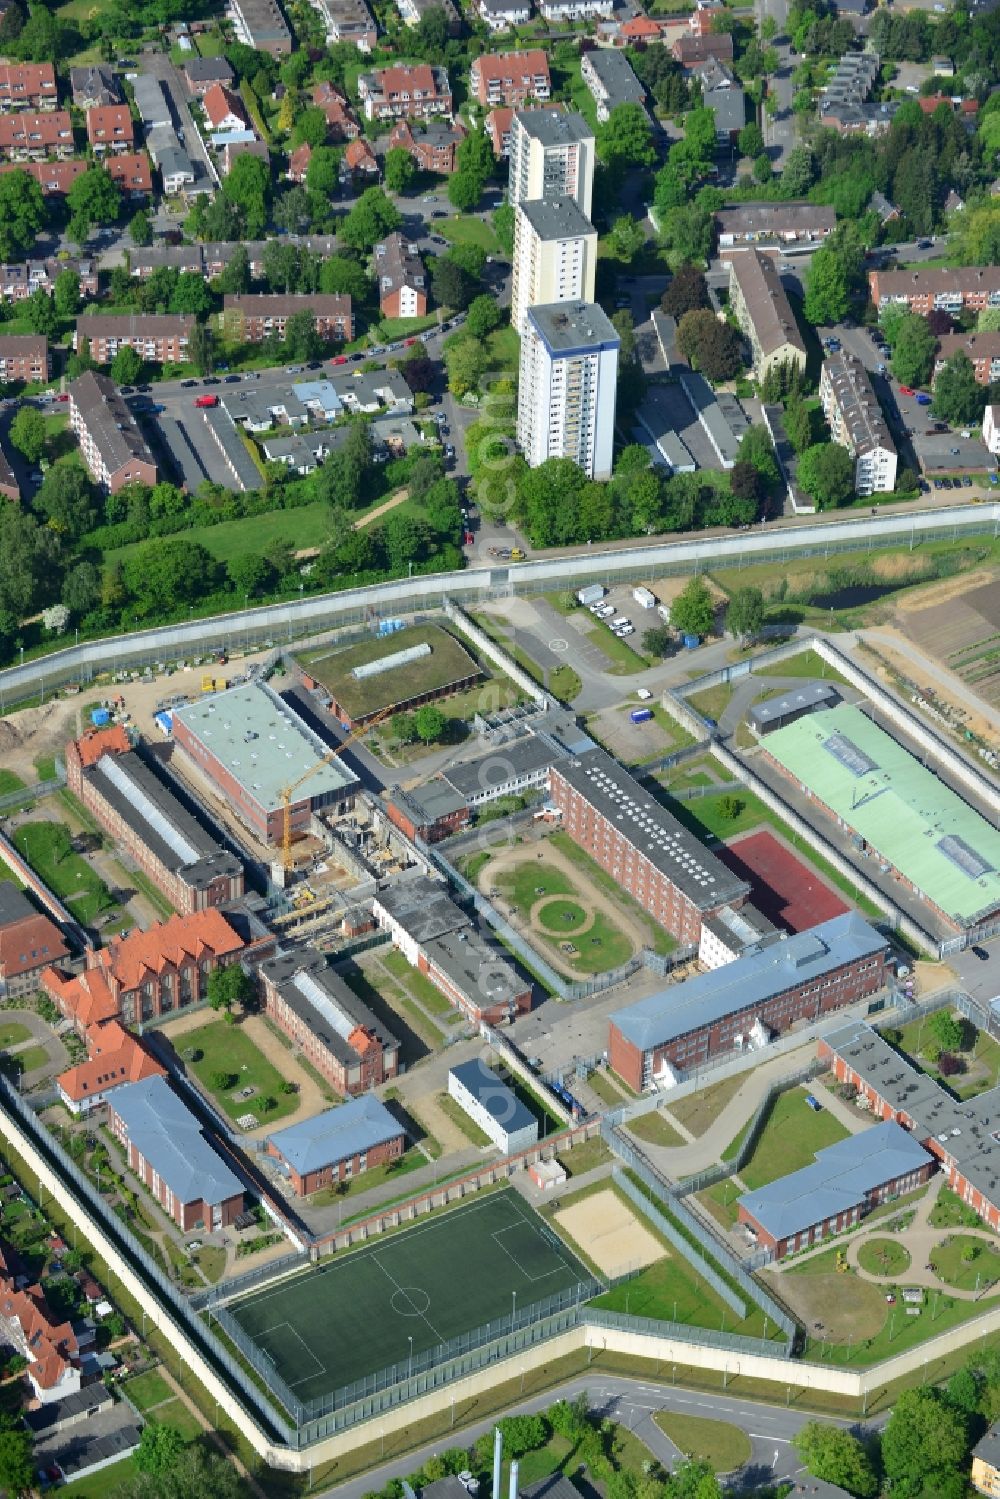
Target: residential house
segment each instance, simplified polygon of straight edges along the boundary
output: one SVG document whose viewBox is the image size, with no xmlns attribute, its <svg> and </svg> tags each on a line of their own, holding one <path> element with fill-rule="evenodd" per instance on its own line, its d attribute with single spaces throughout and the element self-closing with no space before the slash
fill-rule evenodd
<svg viewBox="0 0 1000 1499">
<path fill-rule="evenodd" d="M 202 97 L 212 85 L 218 84 L 228 88 L 232 87 L 236 80 L 234 70 L 225 57 L 190 57 L 184 64 L 182 69 L 189 91 L 196 97 Z"/>
<path fill-rule="evenodd" d="M 470 93 L 483 108 L 491 108 L 502 105 L 520 107 L 533 100 L 543 102 L 550 98 L 550 74 L 545 52 L 539 49 L 524 52 L 484 53 L 473 60 L 470 72 Z"/>
<path fill-rule="evenodd" d="M 132 117 L 129 107 L 123 104 L 92 107 L 87 113 L 87 129 L 88 141 L 96 156 L 111 152 L 132 151 L 134 144 L 134 133 Z"/>
<path fill-rule="evenodd" d="M 987 266 L 983 267 L 931 267 L 893 271 L 869 271 L 869 283 L 872 301 L 877 309 L 891 305 L 904 307 L 923 316 L 933 310 L 943 310 L 953 314 L 963 311 L 978 312 L 987 307 L 1000 306 L 1000 267 Z"/>
<path fill-rule="evenodd" d="M 0 335 L 0 383 L 19 382 L 27 383 L 47 380 L 49 376 L 49 355 L 47 338 L 42 335 Z"/>
<path fill-rule="evenodd" d="M 108 1102 L 108 1128 L 125 1152 L 129 1168 L 144 1184 L 184 1234 L 196 1229 L 212 1233 L 231 1226 L 244 1209 L 244 1186 L 216 1148 L 210 1136 L 163 1076 L 153 1076 L 115 1090 Z"/>
<path fill-rule="evenodd" d="M 361 134 L 361 127 L 345 95 L 331 82 L 323 81 L 314 87 L 312 96 L 314 104 L 323 109 L 327 120 L 329 139 L 335 143 L 356 139 Z"/>
<path fill-rule="evenodd" d="M 5 63 L 0 63 L 0 110 L 7 111 L 28 108 L 37 110 L 54 109 L 57 103 L 57 86 L 53 62 L 29 63 Z"/>
<path fill-rule="evenodd" d="M 880 228 L 891 222 L 898 221 L 900 217 L 900 211 L 885 195 L 878 190 L 874 190 L 869 201 L 869 208 L 878 215 Z"/>
<path fill-rule="evenodd" d="M 213 83 L 206 90 L 202 98 L 202 107 L 209 125 L 214 132 L 252 129 L 248 113 L 241 99 L 220 83 Z"/>
<path fill-rule="evenodd" d="M 312 153 L 312 148 L 308 143 L 304 143 L 290 153 L 286 175 L 289 180 L 296 183 L 301 183 L 305 181 Z"/>
<path fill-rule="evenodd" d="M 0 996 L 6 1000 L 38 992 L 41 972 L 53 963 L 61 961 L 69 954 L 59 929 L 51 919 L 32 905 L 27 896 L 8 879 L 0 882 Z"/>
<path fill-rule="evenodd" d="M 149 160 L 145 153 L 141 152 L 114 154 L 105 158 L 104 165 L 112 179 L 118 186 L 126 199 L 146 198 L 152 193 L 152 181 Z"/>
<path fill-rule="evenodd" d="M 223 148 L 220 164 L 221 176 L 227 176 L 232 169 L 234 163 L 240 155 L 245 154 L 256 156 L 269 166 L 270 162 L 270 153 L 265 142 L 257 138 L 231 139 L 226 141 Z M 246 132 L 248 137 L 251 132 Z"/>
<path fill-rule="evenodd" d="M 124 102 L 118 79 L 114 71 L 108 64 L 94 63 L 84 66 L 70 68 L 70 82 L 73 104 L 84 111 L 96 107 L 118 104 Z"/>
<path fill-rule="evenodd" d="M 452 0 L 396 0 L 396 7 L 401 17 L 408 26 L 417 26 L 425 15 L 434 10 L 441 10 L 444 14 L 449 34 L 453 36 L 457 35 L 461 28 L 461 18 Z"/>
<path fill-rule="evenodd" d="M 636 45 L 643 46 L 656 43 L 661 43 L 664 39 L 663 31 L 656 21 L 644 13 L 638 13 L 622 23 L 619 29 L 619 46 Z"/>
<path fill-rule="evenodd" d="M 379 292 L 380 308 L 383 317 L 391 318 L 423 317 L 427 311 L 427 292 L 428 280 L 418 250 L 399 233 L 395 232 L 374 247 L 374 271 Z"/>
<path fill-rule="evenodd" d="M 598 122 L 605 123 L 615 108 L 623 104 L 637 104 L 645 110 L 645 91 L 627 60 L 621 53 L 605 49 L 584 52 L 581 67 L 582 77 L 595 101 Z"/>
<path fill-rule="evenodd" d="M 485 127 L 493 148 L 494 155 L 498 160 L 508 156 L 509 151 L 514 110 L 509 108 L 497 108 L 490 111 L 486 118 Z"/>
<path fill-rule="evenodd" d="M 985 330 L 980 332 L 950 334 L 941 336 L 938 341 L 934 372 L 935 379 L 947 361 L 962 352 L 972 363 L 977 382 L 983 386 L 1000 381 L 1000 332 Z"/>
<path fill-rule="evenodd" d="M 373 49 L 377 40 L 377 28 L 370 11 L 364 0 L 312 0 L 326 25 L 328 45 L 352 41 L 359 51 L 367 53 Z"/>
<path fill-rule="evenodd" d="M 677 38 L 674 42 L 671 50 L 676 61 L 689 71 L 710 59 L 714 59 L 720 62 L 731 63 L 734 56 L 733 42 L 731 34 L 724 32 L 703 35 L 688 35 Z"/>
<path fill-rule="evenodd" d="M 0 151 L 10 160 L 19 164 L 32 159 L 39 160 L 50 155 L 62 158 L 72 155 L 74 148 L 72 121 L 68 111 L 58 109 L 39 112 L 24 112 L 0 115 Z M 80 171 L 86 170 L 86 164 L 80 162 Z"/>
<path fill-rule="evenodd" d="M 466 134 L 464 127 L 456 120 L 452 124 L 434 123 L 428 125 L 423 129 L 415 129 L 406 121 L 400 121 L 393 129 L 389 137 L 389 147 L 401 147 L 407 150 L 421 170 L 449 176 L 457 169 L 457 149 Z"/>
<path fill-rule="evenodd" d="M 316 331 L 323 339 L 349 341 L 353 336 L 353 320 L 351 296 L 343 294 L 303 294 L 295 295 L 264 294 L 224 296 L 223 324 L 241 341 L 258 343 L 269 337 L 284 338 L 289 318 L 303 311 L 311 313 Z"/>
<path fill-rule="evenodd" d="M 88 169 L 88 161 L 79 159 L 36 161 L 21 160 L 0 164 L 0 174 L 16 170 L 25 171 L 39 183 L 44 196 L 65 196 L 74 182 Z"/>
<path fill-rule="evenodd" d="M 717 210 L 715 218 L 720 250 L 746 245 L 781 247 L 820 242 L 832 232 L 836 223 L 836 212 L 831 206 L 800 202 L 768 203 L 750 202 Z"/>
<path fill-rule="evenodd" d="M 237 39 L 256 50 L 266 52 L 273 56 L 284 56 L 292 52 L 293 38 L 290 28 L 276 0 L 227 0 L 227 11 Z"/>
<path fill-rule="evenodd" d="M 614 8 L 614 0 L 539 0 L 539 10 L 542 18 L 548 23 L 585 22 L 611 18 Z"/>
<path fill-rule="evenodd" d="M 0 1277 L 0 1326 L 5 1344 L 14 1348 L 26 1361 L 25 1371 L 35 1398 L 43 1407 L 80 1390 L 81 1378 L 78 1340 L 69 1321 L 59 1322 L 50 1308 L 40 1285 L 33 1284 L 17 1290 L 16 1280 L 5 1265 Z"/>
<path fill-rule="evenodd" d="M 477 12 L 491 33 L 497 34 L 528 23 L 531 17 L 531 7 L 530 0 L 477 0 Z"/>
<path fill-rule="evenodd" d="M 819 392 L 821 401 L 834 441 L 845 447 L 855 462 L 854 488 L 858 496 L 891 492 L 895 486 L 897 467 L 897 451 L 867 371 L 857 357 L 846 351 L 823 360 Z"/>
<path fill-rule="evenodd" d="M 441 115 L 450 115 L 452 111 L 452 93 L 446 69 L 422 63 L 413 65 L 401 64 L 358 76 L 358 89 L 366 119 L 426 119 Z"/>
<path fill-rule="evenodd" d="M 193 316 L 181 314 L 95 314 L 78 317 L 73 346 L 78 347 L 81 336 L 88 338 L 91 356 L 97 364 L 108 364 L 121 347 L 132 347 L 145 362 L 166 363 L 182 363 L 188 360 L 188 340 L 195 321 Z"/>
<path fill-rule="evenodd" d="M 378 179 L 379 171 L 378 162 L 373 149 L 367 140 L 360 137 L 349 141 L 344 151 L 342 166 L 342 175 L 371 181 Z"/>
<path fill-rule="evenodd" d="M 86 371 L 68 386 L 70 426 L 78 438 L 82 456 L 95 481 L 111 493 L 115 493 L 125 485 L 135 482 L 151 485 L 157 482 L 157 464 L 133 414 L 113 381 L 98 372 Z"/>
<path fill-rule="evenodd" d="M 688 28 L 691 35 L 699 37 L 707 37 L 714 34 L 714 22 L 726 15 L 725 7 L 719 4 L 705 3 L 705 0 L 699 0 L 695 10 L 688 20 Z"/>
<path fill-rule="evenodd" d="M 759 380 L 773 367 L 793 364 L 804 371 L 807 356 L 804 342 L 773 259 L 755 249 L 745 249 L 733 254 L 730 260 L 729 304 L 751 346 L 754 377 Z"/>
</svg>

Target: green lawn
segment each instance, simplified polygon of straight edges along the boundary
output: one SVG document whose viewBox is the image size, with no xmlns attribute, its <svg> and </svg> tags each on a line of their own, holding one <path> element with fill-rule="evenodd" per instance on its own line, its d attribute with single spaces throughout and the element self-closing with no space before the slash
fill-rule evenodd
<svg viewBox="0 0 1000 1499">
<path fill-rule="evenodd" d="M 236 558 L 262 554 L 272 542 L 287 541 L 299 549 L 323 546 L 330 538 L 330 509 L 323 501 L 290 510 L 277 510 L 253 517 L 223 522 L 217 525 L 190 528 L 183 533 L 185 541 L 200 543 L 217 560 L 228 562 Z M 111 565 L 120 562 L 146 542 L 116 548 L 106 553 L 106 562 Z"/>
<path fill-rule="evenodd" d="M 12 840 L 18 850 L 41 878 L 67 906 L 74 918 L 84 925 L 91 925 L 99 916 L 109 916 L 117 909 L 103 880 L 82 857 L 72 851 L 70 831 L 64 824 L 38 821 L 21 824 L 12 834 Z M 129 918 L 122 924 L 131 924 Z"/>
<path fill-rule="evenodd" d="M 218 1019 L 177 1037 L 175 1046 L 181 1056 L 193 1049 L 201 1054 L 200 1060 L 185 1063 L 224 1112 L 233 1119 L 248 1113 L 255 1114 L 259 1122 L 273 1124 L 295 1112 L 299 1106 L 297 1095 L 281 1093 L 281 1085 L 285 1079 L 240 1027 Z M 219 1088 L 215 1076 L 223 1072 L 233 1079 L 231 1087 Z M 232 1093 L 248 1086 L 256 1088 L 251 1098 L 233 1098 Z M 261 1098 L 272 1097 L 276 1105 L 265 1114 L 261 1110 Z"/>
<path fill-rule="evenodd" d="M 446 1093 L 437 1094 L 436 1102 L 441 1111 L 466 1137 L 473 1145 L 484 1148 L 492 1145 L 492 1141 L 461 1107 L 456 1100 Z"/>
<path fill-rule="evenodd" d="M 174 1393 L 161 1373 L 156 1370 L 152 1370 L 128 1381 L 124 1388 L 125 1392 L 136 1406 L 143 1412 L 174 1397 Z"/>
<path fill-rule="evenodd" d="M 34 760 L 34 766 L 38 780 L 42 782 L 54 779 L 56 775 L 56 762 L 54 756 L 44 756 Z"/>
<path fill-rule="evenodd" d="M 43 1045 L 32 1045 L 8 1058 L 16 1062 L 20 1071 L 24 1073 L 28 1073 L 47 1065 L 49 1061 L 49 1054 Z"/>
<path fill-rule="evenodd" d="M 457 215 L 440 221 L 437 226 L 437 231 L 452 244 L 473 245 L 482 249 L 488 254 L 502 254 L 502 247 L 492 227 L 488 222 L 470 215 Z"/>
<path fill-rule="evenodd" d="M 731 700 L 734 690 L 730 683 L 725 682 L 685 697 L 685 701 L 693 710 L 704 718 L 709 718 L 717 723 Z"/>
<path fill-rule="evenodd" d="M 126 1483 L 130 1484 L 139 1476 L 133 1457 L 127 1457 L 100 1470 L 95 1474 L 58 1487 L 61 1499 L 112 1499 Z"/>
<path fill-rule="evenodd" d="M 607 1073 L 601 1070 L 596 1070 L 588 1076 L 588 1085 L 601 1101 L 611 1108 L 617 1108 L 634 1096 L 631 1091 L 625 1092 L 620 1090 L 626 1087 L 617 1078 L 613 1080 Z"/>
<path fill-rule="evenodd" d="M 640 1140 L 657 1146 L 674 1147 L 685 1143 L 684 1139 L 669 1121 L 656 1110 L 631 1120 L 626 1126 L 629 1132 Z"/>
<path fill-rule="evenodd" d="M 191 1441 L 201 1435 L 204 1429 L 201 1423 L 182 1401 L 179 1397 L 175 1397 L 166 1404 L 151 1414 L 150 1419 L 158 1423 L 174 1427 L 186 1441 Z"/>
<path fill-rule="evenodd" d="M 652 663 L 629 644 L 627 639 L 618 638 L 595 620 L 586 626 L 584 633 L 607 657 L 610 663 L 608 675 L 628 675 L 645 669 Z"/>
<path fill-rule="evenodd" d="M 752 1154 L 738 1174 L 749 1190 L 755 1190 L 812 1162 L 818 1150 L 846 1138 L 849 1132 L 827 1109 L 816 1113 L 806 1103 L 806 1090 L 800 1086 L 781 1093 L 775 1101 Z"/>
<path fill-rule="evenodd" d="M 582 1175 L 612 1160 L 611 1153 L 601 1137 L 597 1135 L 592 1138 L 574 1146 L 570 1149 L 560 1151 L 557 1158 L 571 1179 Z"/>
<path fill-rule="evenodd" d="M 959 1234 L 930 1252 L 930 1262 L 937 1276 L 948 1285 L 967 1291 L 988 1287 L 1000 1279 L 1000 1250 L 975 1236 Z"/>
<path fill-rule="evenodd" d="M 953 1018 L 962 1022 L 967 1036 L 975 1036 L 969 1049 L 957 1050 L 955 1054 L 964 1061 L 967 1071 L 944 1078 L 933 1061 L 920 1050 L 923 1042 L 932 1043 L 933 1033 L 928 1023 L 929 1017 L 911 1022 L 900 1029 L 899 1049 L 907 1054 L 919 1068 L 961 1099 L 971 1098 L 995 1086 L 1000 1076 L 1000 1045 L 983 1031 L 973 1026 L 956 1012 L 951 1012 Z"/>
<path fill-rule="evenodd" d="M 982 1221 L 974 1209 L 963 1202 L 959 1195 L 950 1188 L 942 1187 L 939 1191 L 937 1199 L 929 1215 L 929 1222 L 932 1227 L 947 1228 L 970 1227 L 982 1227 Z"/>
<path fill-rule="evenodd" d="M 549 841 L 559 849 L 583 871 L 588 881 L 613 902 L 622 904 L 632 917 L 644 925 L 647 933 L 646 944 L 653 952 L 664 955 L 669 954 L 677 947 L 677 940 L 649 915 L 616 880 L 583 850 L 564 832 L 557 830 L 549 834 Z"/>
<path fill-rule="evenodd" d="M 895 1280 L 910 1268 L 911 1257 L 907 1249 L 901 1244 L 891 1239 L 879 1237 L 868 1240 L 860 1247 L 858 1257 L 860 1267 L 869 1273 Z"/>
<path fill-rule="evenodd" d="M 772 677 L 819 678 L 846 684 L 846 679 L 834 668 L 830 665 L 811 647 L 780 661 L 769 665 L 754 668 L 754 676 Z"/>
<path fill-rule="evenodd" d="M 743 1466 L 751 1457 L 751 1442 L 746 1432 L 730 1423 L 662 1410 L 654 1416 L 654 1422 L 685 1455 L 696 1460 L 707 1462 L 716 1473 L 730 1473 Z"/>
<path fill-rule="evenodd" d="M 27 1026 L 20 1022 L 11 1021 L 0 1024 L 0 1047 L 5 1048 L 20 1044 L 30 1039 L 33 1033 Z"/>
<path fill-rule="evenodd" d="M 307 1202 L 314 1207 L 324 1207 L 352 1196 L 361 1196 L 388 1181 L 393 1181 L 427 1164 L 427 1157 L 417 1147 L 412 1147 L 396 1160 L 365 1171 L 341 1184 L 340 1189 L 334 1187 L 324 1188 L 310 1195 Z"/>
<path fill-rule="evenodd" d="M 694 1136 L 699 1137 L 725 1108 L 747 1079 L 747 1075 L 736 1074 L 709 1085 L 680 1099 L 672 1100 L 668 1098 L 668 1106 L 673 1116 Z"/>
<path fill-rule="evenodd" d="M 454 1007 L 426 976 L 410 965 L 404 955 L 395 950 L 379 954 L 379 960 L 386 969 L 396 977 L 431 1014 L 448 1018 L 456 1013 Z"/>
<path fill-rule="evenodd" d="M 582 690 L 582 682 L 576 671 L 568 665 L 561 665 L 549 674 L 549 691 L 562 702 L 569 703 L 573 701 Z"/>
<path fill-rule="evenodd" d="M 438 327 L 439 318 L 435 311 L 422 317 L 396 318 L 385 318 L 378 326 L 379 342 L 395 342 L 401 339 L 418 336 L 429 329 Z"/>
<path fill-rule="evenodd" d="M 698 1198 L 715 1219 L 728 1230 L 737 1222 L 738 1213 L 736 1204 L 741 1193 L 739 1186 L 729 1178 L 709 1186 L 696 1194 Z"/>
<path fill-rule="evenodd" d="M 4 796 L 22 789 L 25 784 L 21 778 L 13 772 L 7 769 L 0 769 L 0 796 Z"/>
</svg>

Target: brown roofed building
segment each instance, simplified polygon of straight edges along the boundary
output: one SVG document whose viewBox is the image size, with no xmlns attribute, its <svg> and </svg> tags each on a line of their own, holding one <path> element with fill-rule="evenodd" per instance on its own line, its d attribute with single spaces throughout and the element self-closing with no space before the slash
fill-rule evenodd
<svg viewBox="0 0 1000 1499">
<path fill-rule="evenodd" d="M 66 195 L 72 185 L 88 168 L 88 161 L 71 158 L 70 160 L 28 161 L 0 164 L 0 174 L 23 169 L 40 184 L 43 196 Z"/>
<path fill-rule="evenodd" d="M 641 13 L 632 17 L 621 25 L 619 33 L 623 45 L 628 44 L 640 43 L 645 44 L 663 42 L 663 32 L 656 22 L 646 15 Z"/>
<path fill-rule="evenodd" d="M 213 83 L 205 92 L 202 99 L 202 106 L 209 124 L 214 131 L 225 131 L 251 128 L 249 117 L 241 99 L 221 84 Z"/>
<path fill-rule="evenodd" d="M 0 382 L 30 382 L 47 380 L 49 376 L 49 362 L 48 343 L 46 337 L 41 335 L 0 335 Z"/>
<path fill-rule="evenodd" d="M 12 1277 L 5 1275 L 0 1279 L 0 1321 L 3 1325 L 5 1343 L 15 1348 L 26 1360 L 26 1372 L 36 1399 L 44 1406 L 80 1391 L 81 1381 L 78 1340 L 69 1321 L 58 1323 L 46 1300 L 41 1285 L 35 1284 L 18 1290 Z"/>
<path fill-rule="evenodd" d="M 69 113 L 64 110 L 46 111 L 0 115 L 0 149 L 9 159 L 18 161 L 42 158 L 50 154 L 62 157 L 70 156 L 74 149 L 72 122 Z"/>
<path fill-rule="evenodd" d="M 134 131 L 131 113 L 128 105 L 121 104 L 95 107 L 87 111 L 87 130 L 88 140 L 96 156 L 109 151 L 116 152 L 130 151 L 134 145 Z"/>
<path fill-rule="evenodd" d="M 540 49 L 492 54 L 484 53 L 473 60 L 470 72 L 471 92 L 481 106 L 488 108 L 504 105 L 519 107 L 531 100 L 543 102 L 549 100 L 551 89 L 550 74 L 545 52 Z"/>
<path fill-rule="evenodd" d="M 9 501 L 17 503 L 21 498 L 20 488 L 14 471 L 6 454 L 0 445 L 0 496 Z"/>
<path fill-rule="evenodd" d="M 56 277 L 64 270 L 70 270 L 79 277 L 81 296 L 97 298 L 98 292 L 98 272 L 95 264 L 92 260 L 50 259 L 0 264 L 0 299 L 7 301 L 17 301 L 25 299 L 40 289 L 49 294 L 53 292 Z"/>
<path fill-rule="evenodd" d="M 288 320 L 295 315 L 304 311 L 311 312 L 316 332 L 325 339 L 349 341 L 353 336 L 353 320 L 351 296 L 343 294 L 229 295 L 224 297 L 223 323 L 233 337 L 245 342 L 258 343 L 269 337 L 284 339 Z"/>
<path fill-rule="evenodd" d="M 31 903 L 25 894 L 10 881 L 0 881 L 0 996 L 6 999 L 36 992 L 40 985 L 40 975 L 45 968 L 64 959 L 69 954 L 59 929 L 49 917 L 39 912 Z"/>
<path fill-rule="evenodd" d="M 427 277 L 419 254 L 415 247 L 396 231 L 374 247 L 374 268 L 379 290 L 380 310 L 384 318 L 423 317 L 427 311 Z"/>
<path fill-rule="evenodd" d="M 486 131 L 490 138 L 495 157 L 499 160 L 509 154 L 510 140 L 514 112 L 512 108 L 499 107 L 490 111 L 485 120 Z"/>
<path fill-rule="evenodd" d="M 346 97 L 332 82 L 324 81 L 315 86 L 313 90 L 313 100 L 316 106 L 324 110 L 327 121 L 329 139 L 336 143 L 355 139 L 361 134 L 361 127 Z"/>
<path fill-rule="evenodd" d="M 259 139 L 252 140 L 227 142 L 223 150 L 222 159 L 222 175 L 227 176 L 232 169 L 234 163 L 241 154 L 254 155 L 269 165 L 270 157 L 268 148 L 265 142 Z"/>
<path fill-rule="evenodd" d="M 389 137 L 389 146 L 406 148 L 420 169 L 440 174 L 451 174 L 457 169 L 457 148 L 467 134 L 459 121 L 449 124 L 441 122 L 429 124 L 425 129 L 416 131 L 405 121 L 400 121 L 393 129 Z"/>
<path fill-rule="evenodd" d="M 293 40 L 291 30 L 276 0 L 229 0 L 228 10 L 237 40 L 259 51 L 266 52 L 273 56 L 285 56 L 292 51 Z"/>
<path fill-rule="evenodd" d="M 730 261 L 729 303 L 752 348 L 754 377 L 760 379 L 773 367 L 784 364 L 805 368 L 806 348 L 773 259 L 752 248 L 734 253 Z"/>
<path fill-rule="evenodd" d="M 192 316 L 181 314 L 136 314 L 116 315 L 95 314 L 77 318 L 74 346 L 79 347 L 80 337 L 88 338 L 91 356 L 97 364 L 109 363 L 121 347 L 132 347 L 146 362 L 165 363 L 182 363 L 188 360 L 188 340 L 196 319 Z"/>
<path fill-rule="evenodd" d="M 450 115 L 452 111 L 452 93 L 446 69 L 421 63 L 413 65 L 400 64 L 358 76 L 358 92 L 367 119 L 425 119 L 440 115 Z"/>
<path fill-rule="evenodd" d="M 116 1088 L 154 1076 L 166 1076 L 165 1069 L 149 1053 L 140 1042 L 114 1020 L 106 1024 L 90 1028 L 85 1035 L 89 1054 L 86 1061 L 68 1069 L 54 1079 L 63 1102 L 73 1115 L 88 1114 L 105 1103 L 108 1097 Z"/>
<path fill-rule="evenodd" d="M 890 305 L 906 306 L 910 311 L 925 315 L 934 310 L 943 310 L 954 313 L 962 310 L 979 311 L 987 307 L 1000 306 L 1000 266 L 980 267 L 932 267 L 894 271 L 873 271 L 869 273 L 871 297 L 876 309 Z"/>
<path fill-rule="evenodd" d="M 108 173 L 126 196 L 135 198 L 148 196 L 152 190 L 151 172 L 148 158 L 142 151 L 130 153 L 114 154 L 108 157 L 104 164 Z"/>
<path fill-rule="evenodd" d="M 301 183 L 305 181 L 312 153 L 312 148 L 308 143 L 304 143 L 290 153 L 287 171 L 287 176 L 290 181 Z"/>
<path fill-rule="evenodd" d="M 960 353 L 964 354 L 972 363 L 976 381 L 983 386 L 1000 380 L 1000 331 L 984 330 L 979 332 L 947 334 L 939 338 L 934 373 L 935 379 L 946 361 Z"/>
<path fill-rule="evenodd" d="M 42 63 L 0 64 L 0 108 L 7 110 L 24 108 L 51 109 L 56 106 L 58 95 L 53 62 Z"/>
<path fill-rule="evenodd" d="M 710 33 L 704 36 L 691 35 L 678 38 L 673 44 L 672 50 L 675 60 L 686 68 L 690 68 L 711 58 L 721 62 L 731 62 L 734 55 L 732 36 L 728 33 Z"/>
<path fill-rule="evenodd" d="M 71 429 L 77 434 L 83 458 L 94 479 L 111 493 L 134 481 L 153 486 L 157 479 L 157 465 L 131 411 L 114 383 L 109 377 L 87 370 L 69 385 Z"/>
<path fill-rule="evenodd" d="M 360 137 L 349 142 L 345 148 L 343 160 L 344 166 L 353 176 L 364 178 L 377 178 L 379 169 L 377 159 L 371 146 L 365 138 Z"/>
<path fill-rule="evenodd" d="M 766 203 L 749 202 L 720 209 L 715 214 L 720 249 L 745 244 L 784 246 L 788 244 L 819 241 L 826 238 L 836 226 L 836 213 L 833 207 L 805 202 Z"/>
</svg>

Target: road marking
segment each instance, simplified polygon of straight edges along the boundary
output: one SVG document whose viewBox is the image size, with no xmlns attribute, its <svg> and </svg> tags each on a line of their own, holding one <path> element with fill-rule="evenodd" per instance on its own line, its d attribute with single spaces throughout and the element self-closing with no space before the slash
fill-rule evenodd
<svg viewBox="0 0 1000 1499">
<path fill-rule="evenodd" d="M 567 639 L 563 637 L 558 637 L 548 642 L 548 648 L 554 654 L 560 654 L 568 652 L 569 648 L 569 643 Z"/>
<path fill-rule="evenodd" d="M 775 1441 L 786 1445 L 790 1445 L 791 1439 L 782 1438 L 767 1434 L 749 1432 L 748 1435 L 752 1438 L 769 1441 Z"/>
</svg>

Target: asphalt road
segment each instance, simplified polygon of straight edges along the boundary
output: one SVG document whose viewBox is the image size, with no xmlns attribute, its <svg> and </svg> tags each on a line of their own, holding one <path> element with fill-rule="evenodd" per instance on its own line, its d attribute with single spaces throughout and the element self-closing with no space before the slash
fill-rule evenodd
<svg viewBox="0 0 1000 1499">
<path fill-rule="evenodd" d="M 585 1391 L 593 1413 L 627 1426 L 669 1470 L 683 1457 L 654 1423 L 653 1414 L 662 1411 L 730 1422 L 750 1435 L 753 1455 L 740 1477 L 747 1488 L 768 1482 L 787 1481 L 803 1470 L 791 1441 L 804 1424 L 814 1418 L 810 1413 L 729 1397 L 721 1390 L 711 1394 L 653 1381 L 641 1381 L 606 1375 L 595 1369 L 592 1379 L 581 1377 L 511 1408 L 506 1414 L 532 1414 L 545 1409 L 557 1399 L 572 1400 Z M 495 1425 L 495 1418 L 458 1430 L 399 1459 L 323 1492 L 338 1499 L 362 1499 L 365 1494 L 378 1490 L 402 1471 L 413 1471 L 432 1456 L 451 1445 L 470 1445 Z M 829 1421 L 832 1425 L 858 1429 L 848 1421 Z"/>
<path fill-rule="evenodd" d="M 788 7 L 788 0 L 757 0 L 757 9 L 759 22 L 769 15 L 776 22 L 777 30 L 773 44 L 779 56 L 779 69 L 769 80 L 769 88 L 778 100 L 778 110 L 773 117 L 763 114 L 765 143 L 774 168 L 780 170 L 788 153 L 796 142 L 795 116 L 791 108 L 794 89 L 791 75 L 796 64 L 790 46 L 786 31 Z"/>
</svg>

